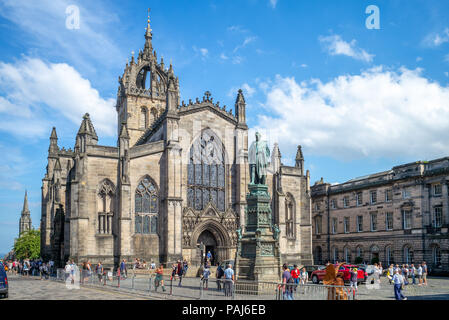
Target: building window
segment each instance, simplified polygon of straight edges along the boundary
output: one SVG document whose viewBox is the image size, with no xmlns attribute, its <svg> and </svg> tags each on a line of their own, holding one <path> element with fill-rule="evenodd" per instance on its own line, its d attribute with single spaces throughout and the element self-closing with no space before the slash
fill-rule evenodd
<svg viewBox="0 0 449 320">
<path fill-rule="evenodd" d="M 392 189 L 389 189 L 385 191 L 385 201 L 387 202 L 391 202 L 393 198 L 393 193 Z"/>
<path fill-rule="evenodd" d="M 370 219 L 371 231 L 377 231 L 377 213 L 371 213 L 370 215 Z"/>
<path fill-rule="evenodd" d="M 345 233 L 349 233 L 350 228 L 349 221 L 350 223 L 349 218 L 349 217 L 344 217 L 344 231 Z"/>
<path fill-rule="evenodd" d="M 403 229 L 411 229 L 412 227 L 412 212 L 409 210 L 402 210 L 403 225 Z"/>
<path fill-rule="evenodd" d="M 370 194 L 370 203 L 372 204 L 376 204 L 377 202 L 377 190 L 373 190 L 375 191 L 371 191 Z"/>
<path fill-rule="evenodd" d="M 295 227 L 294 229 L 295 223 L 295 203 L 294 199 L 292 195 L 288 193 L 285 200 L 285 204 L 286 208 L 285 207 L 286 217 L 286 236 L 291 239 L 295 238 Z"/>
<path fill-rule="evenodd" d="M 386 215 L 386 230 L 393 230 L 393 213 L 391 212 L 387 212 Z"/>
<path fill-rule="evenodd" d="M 332 233 L 335 234 L 337 233 L 337 218 L 333 218 L 332 221 Z"/>
<path fill-rule="evenodd" d="M 98 195 L 98 234 L 112 234 L 112 224 L 114 212 L 114 198 L 115 188 L 113 184 L 109 180 L 105 180 L 101 185 Z"/>
<path fill-rule="evenodd" d="M 335 199 L 331 199 L 330 203 L 331 205 L 331 209 L 336 209 L 336 203 Z"/>
<path fill-rule="evenodd" d="M 148 115 L 147 108 L 145 107 L 141 107 L 140 118 L 140 129 L 144 129 L 147 128 L 148 124 Z"/>
<path fill-rule="evenodd" d="M 345 247 L 344 250 L 344 261 L 348 263 L 350 263 L 351 259 L 351 257 L 349 248 Z"/>
<path fill-rule="evenodd" d="M 334 261 L 332 262 L 336 263 L 334 262 L 338 261 L 338 248 L 334 247 L 333 250 L 333 259 Z"/>
<path fill-rule="evenodd" d="M 362 232 L 363 230 L 363 216 L 357 216 L 357 232 Z"/>
<path fill-rule="evenodd" d="M 388 266 L 393 263 L 393 258 L 391 246 L 387 246 L 385 250 L 386 266 Z"/>
<path fill-rule="evenodd" d="M 349 206 L 349 199 L 348 197 L 344 197 L 343 200 L 343 204 L 344 208 L 350 207 Z"/>
<path fill-rule="evenodd" d="M 442 195 L 442 185 L 440 184 L 435 184 L 433 190 L 434 190 L 434 194 L 435 196 L 439 196 Z"/>
<path fill-rule="evenodd" d="M 435 267 L 436 266 L 440 266 L 441 264 L 441 251 L 439 246 L 438 245 L 434 245 L 432 249 L 432 261 Z"/>
<path fill-rule="evenodd" d="M 188 167 L 188 178 L 187 201 L 188 206 L 197 210 L 203 210 L 210 202 L 220 211 L 225 211 L 225 156 L 224 149 L 221 142 L 211 129 L 206 129 L 201 134 L 194 142 L 190 150 L 190 157 Z"/>
<path fill-rule="evenodd" d="M 361 247 L 357 247 L 356 250 L 356 256 L 362 259 L 363 262 L 363 251 Z"/>
<path fill-rule="evenodd" d="M 442 206 L 437 206 L 435 207 L 434 208 L 434 227 L 437 228 L 441 227 L 442 226 L 443 218 L 442 210 Z"/>
<path fill-rule="evenodd" d="M 322 264 L 322 250 L 320 246 L 319 246 L 315 248 L 315 260 L 317 264 Z"/>
<path fill-rule="evenodd" d="M 135 233 L 144 234 L 156 234 L 157 232 L 159 205 L 158 191 L 155 185 L 149 177 L 145 177 L 139 184 L 136 189 L 135 196 Z"/>
<path fill-rule="evenodd" d="M 322 217 L 320 216 L 316 216 L 315 219 L 315 234 L 321 234 L 322 226 Z"/>
<path fill-rule="evenodd" d="M 363 194 L 362 192 L 358 192 L 356 195 L 356 200 L 357 206 L 362 206 L 363 204 Z"/>
<path fill-rule="evenodd" d="M 315 211 L 319 211 L 320 207 L 319 207 L 318 203 L 315 203 Z"/>
<path fill-rule="evenodd" d="M 405 246 L 404 249 L 403 255 L 404 261 L 402 261 L 406 264 L 410 264 L 413 263 L 414 258 L 414 254 L 412 248 L 409 246 Z"/>
<path fill-rule="evenodd" d="M 404 188 L 402 192 L 402 195 L 403 199 L 407 199 L 411 197 L 410 190 L 408 188 Z"/>
</svg>

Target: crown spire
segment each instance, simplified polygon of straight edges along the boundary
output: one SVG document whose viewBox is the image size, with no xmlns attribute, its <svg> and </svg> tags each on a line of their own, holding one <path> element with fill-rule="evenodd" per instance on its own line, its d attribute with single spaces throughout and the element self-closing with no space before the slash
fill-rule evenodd
<svg viewBox="0 0 449 320">
<path fill-rule="evenodd" d="M 150 55 L 152 51 L 152 42 L 151 44 L 152 38 L 152 30 L 150 24 L 150 8 L 148 8 L 148 13 L 147 26 L 145 36 L 146 42 L 145 40 L 145 45 L 144 52 L 148 52 Z"/>
</svg>

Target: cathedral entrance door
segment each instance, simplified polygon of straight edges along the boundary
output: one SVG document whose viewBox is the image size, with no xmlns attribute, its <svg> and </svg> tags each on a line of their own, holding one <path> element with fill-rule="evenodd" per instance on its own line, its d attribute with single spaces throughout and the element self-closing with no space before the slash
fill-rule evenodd
<svg viewBox="0 0 449 320">
<path fill-rule="evenodd" d="M 206 230 L 205 230 L 199 235 L 197 243 L 200 244 L 202 243 L 204 245 L 205 251 L 203 254 L 205 259 L 207 259 L 207 256 L 209 252 L 211 253 L 211 257 L 210 261 L 211 265 L 214 265 L 217 260 L 216 253 L 217 242 L 214 236 L 210 231 Z"/>
</svg>

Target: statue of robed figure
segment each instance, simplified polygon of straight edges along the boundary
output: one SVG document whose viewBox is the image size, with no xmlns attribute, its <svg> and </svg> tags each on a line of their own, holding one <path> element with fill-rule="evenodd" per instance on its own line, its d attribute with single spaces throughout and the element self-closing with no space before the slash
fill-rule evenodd
<svg viewBox="0 0 449 320">
<path fill-rule="evenodd" d="M 270 151 L 266 141 L 261 141 L 260 138 L 261 137 L 260 133 L 256 132 L 256 140 L 251 144 L 248 157 L 249 157 L 250 175 L 250 184 L 259 184 L 266 185 L 267 166 L 270 158 Z"/>
</svg>

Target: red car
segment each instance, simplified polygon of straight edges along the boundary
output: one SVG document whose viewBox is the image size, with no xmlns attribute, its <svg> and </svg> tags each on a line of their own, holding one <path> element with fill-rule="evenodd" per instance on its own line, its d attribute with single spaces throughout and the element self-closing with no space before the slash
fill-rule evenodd
<svg viewBox="0 0 449 320">
<path fill-rule="evenodd" d="M 348 265 L 343 265 L 340 267 L 339 274 L 343 274 L 343 279 L 345 283 L 349 283 L 351 275 L 350 272 L 350 268 L 357 268 L 358 270 L 357 272 L 358 276 L 357 281 L 358 279 L 358 283 L 364 282 L 366 279 L 367 275 L 365 271 L 354 265 L 352 265 L 346 264 Z M 319 283 L 324 279 L 326 272 L 325 268 L 313 271 L 311 275 L 311 279 L 314 284 L 318 284 Z M 337 264 L 333 266 L 337 267 Z"/>
</svg>

